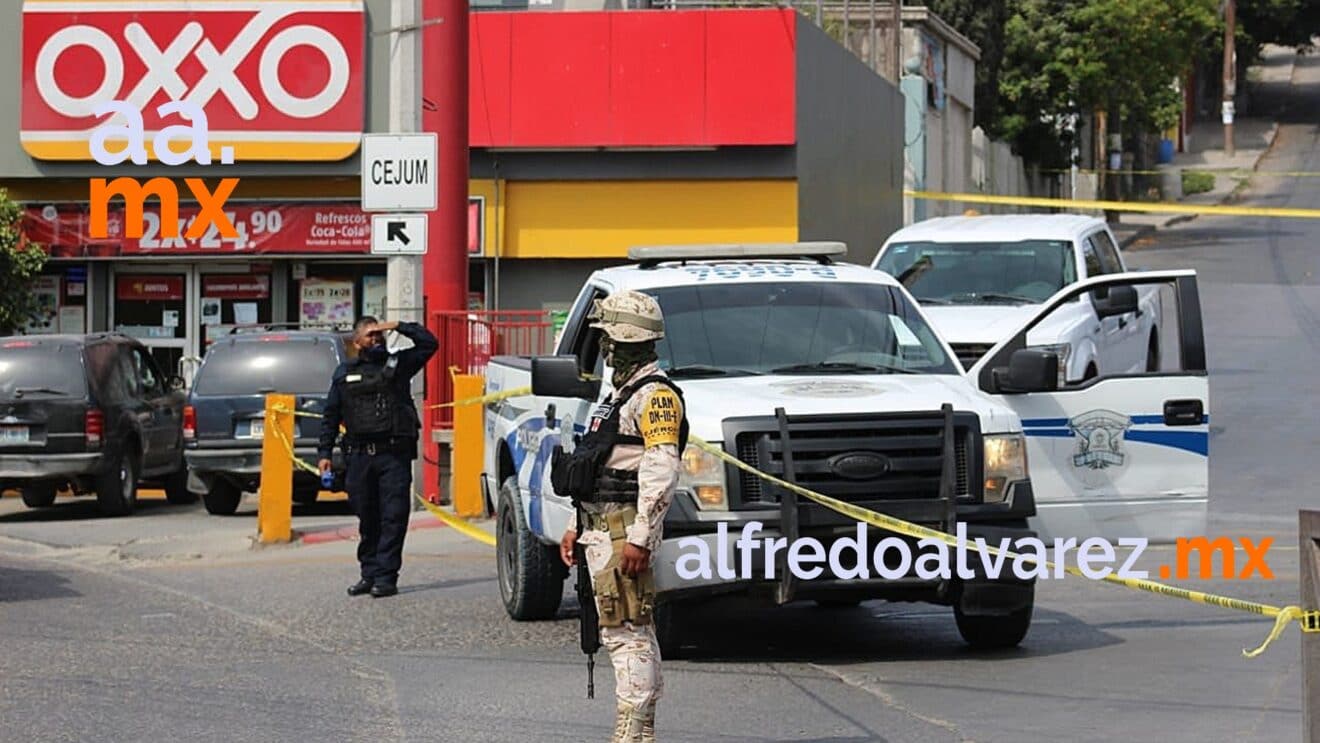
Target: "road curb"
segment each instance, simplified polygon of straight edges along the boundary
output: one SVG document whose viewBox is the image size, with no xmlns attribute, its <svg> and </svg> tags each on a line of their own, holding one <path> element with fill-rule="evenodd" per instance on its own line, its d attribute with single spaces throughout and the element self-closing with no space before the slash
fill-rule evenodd
<svg viewBox="0 0 1320 743">
<path fill-rule="evenodd" d="M 315 527 L 311 529 L 298 531 L 296 542 L 306 545 L 323 544 L 342 541 L 354 541 L 358 539 L 358 529 L 356 525 L 351 524 L 342 526 Z M 429 513 L 427 518 L 409 520 L 408 532 L 424 529 L 440 528 L 446 526 L 441 522 L 429 517 Z"/>
</svg>

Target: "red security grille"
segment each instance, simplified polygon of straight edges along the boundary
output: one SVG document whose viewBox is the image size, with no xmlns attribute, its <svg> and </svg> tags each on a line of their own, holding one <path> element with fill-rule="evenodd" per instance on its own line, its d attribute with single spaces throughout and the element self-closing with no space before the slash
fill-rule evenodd
<svg viewBox="0 0 1320 743">
<path fill-rule="evenodd" d="M 452 401 L 454 392 L 450 369 L 460 374 L 483 375 L 491 357 L 504 355 L 519 356 L 545 355 L 553 352 L 553 324 L 547 311 L 510 311 L 452 311 L 431 313 L 430 324 L 440 343 L 439 357 L 441 366 L 433 404 Z M 431 413 L 432 427 L 449 430 L 453 424 L 453 408 L 432 408 Z"/>
</svg>

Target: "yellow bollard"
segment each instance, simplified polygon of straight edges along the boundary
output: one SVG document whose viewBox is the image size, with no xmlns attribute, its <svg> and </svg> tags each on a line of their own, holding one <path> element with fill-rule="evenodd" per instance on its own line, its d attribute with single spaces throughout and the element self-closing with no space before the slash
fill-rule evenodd
<svg viewBox="0 0 1320 743">
<path fill-rule="evenodd" d="M 476 517 L 484 514 L 484 506 L 480 489 L 480 476 L 482 471 L 484 454 L 484 405 L 464 405 L 454 408 L 453 466 L 451 479 L 452 499 L 456 514 L 463 517 Z M 484 377 L 475 375 L 454 375 L 454 399 L 461 400 L 482 396 L 484 392 Z"/>
<path fill-rule="evenodd" d="M 294 416 L 290 414 L 276 414 L 273 410 L 277 405 L 288 411 L 295 411 L 295 399 L 293 395 L 268 394 L 266 399 L 258 512 L 258 536 L 261 543 L 289 542 L 292 537 L 291 523 L 293 464 L 292 455 L 288 447 L 294 440 Z"/>
</svg>

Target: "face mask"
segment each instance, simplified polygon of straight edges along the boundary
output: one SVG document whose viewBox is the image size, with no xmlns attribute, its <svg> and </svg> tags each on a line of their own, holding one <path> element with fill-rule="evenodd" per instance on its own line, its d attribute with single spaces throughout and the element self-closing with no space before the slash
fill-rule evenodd
<svg viewBox="0 0 1320 743">
<path fill-rule="evenodd" d="M 384 345 L 375 345 L 359 351 L 359 356 L 365 361 L 373 363 L 383 362 L 388 356 L 388 352 Z"/>
<path fill-rule="evenodd" d="M 615 348 L 615 344 L 613 340 L 607 336 L 602 336 L 599 343 L 601 352 L 605 363 L 612 367 L 614 366 L 613 359 L 613 353 Z"/>
</svg>

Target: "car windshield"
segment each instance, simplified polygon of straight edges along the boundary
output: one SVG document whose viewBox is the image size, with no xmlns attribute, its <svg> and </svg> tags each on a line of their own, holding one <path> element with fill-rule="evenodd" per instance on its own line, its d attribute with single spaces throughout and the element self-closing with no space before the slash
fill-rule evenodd
<svg viewBox="0 0 1320 743">
<path fill-rule="evenodd" d="M 257 341 L 217 344 L 212 347 L 199 371 L 194 384 L 194 393 L 202 396 L 253 395 L 274 392 L 299 395 L 325 395 L 329 389 L 338 360 L 332 343 L 322 340 L 315 342 L 309 340 L 287 341 L 269 342 Z"/>
<path fill-rule="evenodd" d="M 681 378 L 690 369 L 692 377 L 769 373 L 881 374 L 886 373 L 958 373 L 931 330 L 897 288 L 882 285 L 822 282 L 759 283 L 698 285 L 647 290 L 659 301 L 665 320 L 665 337 L 656 343 L 661 365 Z"/>
<path fill-rule="evenodd" d="M 79 347 L 72 345 L 39 344 L 33 341 L 12 340 L 0 342 L 0 398 L 11 400 L 24 397 L 81 396 L 87 392 Z"/>
<path fill-rule="evenodd" d="M 950 243 L 932 242 L 894 243 L 887 248 L 876 267 L 898 278 L 919 302 L 933 304 L 1010 304 L 1040 303 L 1077 278 L 1071 243 L 1067 241 L 1027 240 L 1018 242 Z"/>
</svg>

